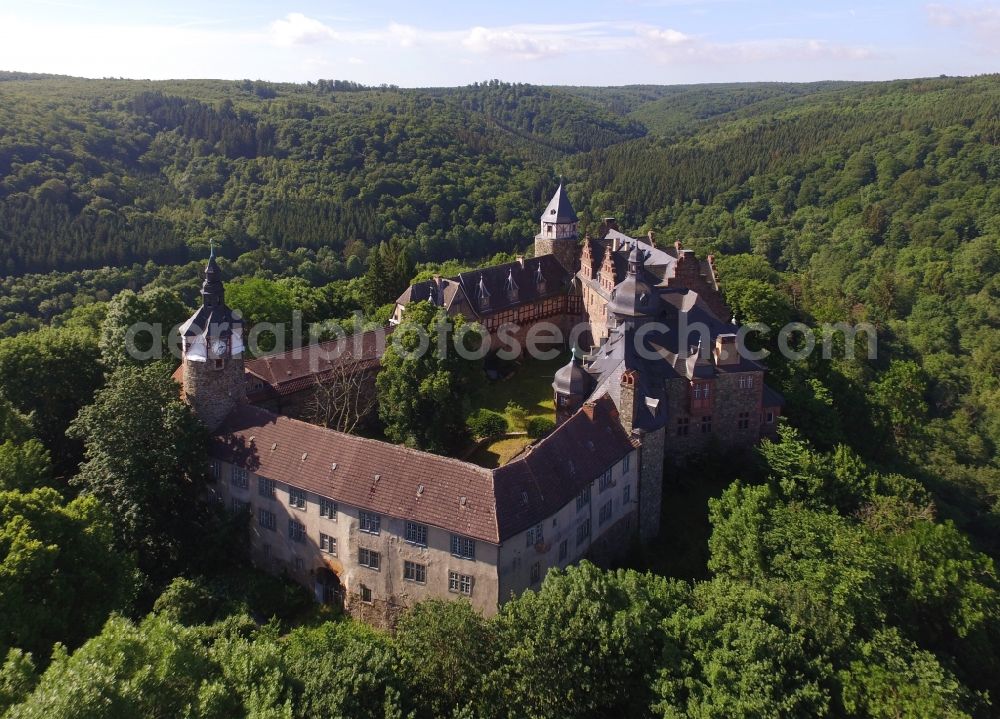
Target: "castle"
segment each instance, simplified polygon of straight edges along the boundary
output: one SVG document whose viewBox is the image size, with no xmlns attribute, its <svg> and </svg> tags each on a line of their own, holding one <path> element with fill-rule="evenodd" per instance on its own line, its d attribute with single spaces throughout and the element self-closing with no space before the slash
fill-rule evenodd
<svg viewBox="0 0 1000 719">
<path fill-rule="evenodd" d="M 649 541 L 659 533 L 664 477 L 677 459 L 712 442 L 747 446 L 774 429 L 783 401 L 764 384 L 764 367 L 740 356 L 711 258 L 704 263 L 679 245 L 668 251 L 622 234 L 608 217 L 598 238 L 578 238 L 578 220 L 562 184 L 541 216 L 534 257 L 415 284 L 398 299 L 392 323 L 402 322 L 408 303 L 426 301 L 482 324 L 492 336 L 523 339 L 541 321 L 561 329 L 574 346 L 573 358 L 553 378 L 557 428 L 496 470 L 338 431 L 296 419 L 318 382 L 348 364 L 372 381 L 392 327 L 356 336 L 352 349 L 324 362 L 322 371 L 293 351 L 244 360 L 241 323 L 226 306 L 220 269 L 210 256 L 202 292 L 202 306 L 182 327 L 183 361 L 176 374 L 186 400 L 212 432 L 212 493 L 233 511 L 251 515 L 251 557 L 258 566 L 290 576 L 314 591 L 318 601 L 341 603 L 349 613 L 377 625 L 391 626 L 403 609 L 426 598 L 465 597 L 487 615 L 512 596 L 540 583 L 546 571 L 587 557 L 599 562 L 620 558 L 637 540 Z"/>
</svg>

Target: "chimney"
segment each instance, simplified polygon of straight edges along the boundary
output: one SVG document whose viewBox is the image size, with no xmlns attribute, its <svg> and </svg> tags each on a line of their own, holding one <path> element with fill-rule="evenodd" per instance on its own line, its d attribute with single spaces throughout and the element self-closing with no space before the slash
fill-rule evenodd
<svg viewBox="0 0 1000 719">
<path fill-rule="evenodd" d="M 617 230 L 619 229 L 616 217 L 603 217 L 603 223 L 608 229 Z"/>
<path fill-rule="evenodd" d="M 648 243 L 651 247 L 655 247 L 655 234 L 653 230 L 649 230 L 647 234 Z"/>
<path fill-rule="evenodd" d="M 634 427 L 635 409 L 635 394 L 636 374 L 634 370 L 627 370 L 621 377 L 620 399 L 618 405 L 620 413 L 619 420 L 626 432 L 631 433 Z"/>
<path fill-rule="evenodd" d="M 522 269 L 524 268 L 525 260 L 525 259 L 524 255 L 519 255 L 516 257 L 517 261 Z"/>
<path fill-rule="evenodd" d="M 613 252 L 617 252 L 618 251 L 620 246 L 620 242 L 619 238 L 615 237 L 612 241 L 611 247 Z"/>
<path fill-rule="evenodd" d="M 714 351 L 716 365 L 721 366 L 727 366 L 738 365 L 740 361 L 737 343 L 737 335 L 733 333 L 727 333 L 717 335 Z"/>
<path fill-rule="evenodd" d="M 682 248 L 682 243 L 679 241 L 675 241 L 674 246 L 676 252 L 679 258 Z"/>
</svg>

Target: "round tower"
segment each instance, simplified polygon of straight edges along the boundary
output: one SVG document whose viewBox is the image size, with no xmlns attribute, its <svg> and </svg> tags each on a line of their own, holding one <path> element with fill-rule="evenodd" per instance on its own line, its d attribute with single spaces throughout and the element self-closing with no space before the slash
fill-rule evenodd
<svg viewBox="0 0 1000 719">
<path fill-rule="evenodd" d="M 246 401 L 243 353 L 243 323 L 226 305 L 221 272 L 215 260 L 213 248 L 204 274 L 205 278 L 201 289 L 202 305 L 181 327 L 183 375 L 182 384 L 184 398 L 210 431 L 215 431 L 236 406 Z"/>
<path fill-rule="evenodd" d="M 556 422 L 558 426 L 580 409 L 592 390 L 593 380 L 583 367 L 582 361 L 574 347 L 570 362 L 556 372 L 552 385 L 554 392 L 554 401 L 556 409 Z"/>
<path fill-rule="evenodd" d="M 559 186 L 542 215 L 540 219 L 540 233 L 535 237 L 534 248 L 536 257 L 549 254 L 554 255 L 563 267 L 570 273 L 575 273 L 579 247 L 578 232 L 578 219 L 561 182 Z"/>
</svg>

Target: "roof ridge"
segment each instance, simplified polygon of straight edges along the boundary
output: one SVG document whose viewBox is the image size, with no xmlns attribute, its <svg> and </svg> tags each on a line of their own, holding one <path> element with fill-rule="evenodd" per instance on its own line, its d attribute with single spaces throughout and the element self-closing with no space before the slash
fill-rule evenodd
<svg viewBox="0 0 1000 719">
<path fill-rule="evenodd" d="M 280 419 L 330 434 L 348 438 L 362 444 L 366 443 L 389 447 L 407 453 L 430 457 L 463 467 L 465 469 L 470 469 L 483 476 L 492 476 L 495 470 L 482 467 L 472 463 L 390 442 L 384 441 L 343 432 L 304 421 L 251 404 L 237 406 L 232 412 L 249 409 L 265 414 L 276 419 Z"/>
</svg>

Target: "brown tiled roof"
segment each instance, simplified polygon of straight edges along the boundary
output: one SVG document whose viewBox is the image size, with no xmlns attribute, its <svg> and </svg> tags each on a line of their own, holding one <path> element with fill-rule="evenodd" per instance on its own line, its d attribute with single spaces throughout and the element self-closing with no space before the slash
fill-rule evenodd
<svg viewBox="0 0 1000 719">
<path fill-rule="evenodd" d="M 378 366 L 392 328 L 388 327 L 348 336 L 339 340 L 331 340 L 290 351 L 266 355 L 245 361 L 246 371 L 260 378 L 280 395 L 286 395 L 309 387 L 333 373 L 335 365 L 347 363 L 361 363 L 362 367 L 374 369 Z"/>
<path fill-rule="evenodd" d="M 468 463 L 399 446 L 346 434 L 296 420 L 250 405 L 243 405 L 234 410 L 212 440 L 211 456 L 242 466 L 255 473 L 352 506 L 398 518 L 405 518 L 492 543 L 498 542 L 492 471 Z"/>
<path fill-rule="evenodd" d="M 500 540 L 507 539 L 553 515 L 574 498 L 592 481 L 637 446 L 617 420 L 617 410 L 611 398 L 605 395 L 581 409 L 523 455 L 494 471 L 494 487 Z"/>
</svg>

